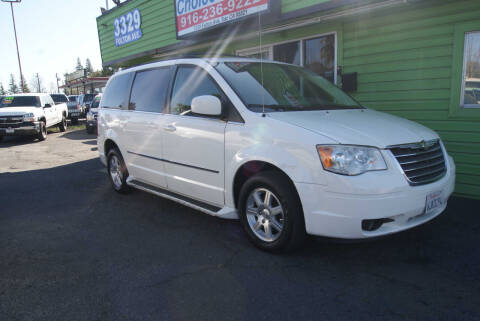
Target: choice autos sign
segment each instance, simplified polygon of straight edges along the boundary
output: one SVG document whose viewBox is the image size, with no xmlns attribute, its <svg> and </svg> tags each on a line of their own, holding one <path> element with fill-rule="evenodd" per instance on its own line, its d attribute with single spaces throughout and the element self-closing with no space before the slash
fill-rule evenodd
<svg viewBox="0 0 480 321">
<path fill-rule="evenodd" d="M 178 37 L 184 36 L 220 25 L 261 12 L 269 10 L 269 0 L 175 0 L 176 24 Z"/>
<path fill-rule="evenodd" d="M 114 20 L 114 27 L 115 45 L 118 47 L 134 41 L 139 40 L 143 36 L 141 28 L 141 15 L 139 9 L 135 9 L 119 17 Z"/>
</svg>

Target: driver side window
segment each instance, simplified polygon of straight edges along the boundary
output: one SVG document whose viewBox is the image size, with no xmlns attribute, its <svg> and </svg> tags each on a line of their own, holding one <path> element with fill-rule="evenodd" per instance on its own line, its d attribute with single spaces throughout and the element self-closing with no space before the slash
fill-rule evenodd
<svg viewBox="0 0 480 321">
<path fill-rule="evenodd" d="M 170 114 L 178 115 L 195 116 L 191 111 L 191 104 L 194 97 L 205 95 L 212 95 L 218 97 L 221 101 L 223 96 L 213 79 L 208 74 L 206 71 L 198 67 L 190 66 L 180 66 L 177 71 L 172 96 L 170 107 Z"/>
</svg>

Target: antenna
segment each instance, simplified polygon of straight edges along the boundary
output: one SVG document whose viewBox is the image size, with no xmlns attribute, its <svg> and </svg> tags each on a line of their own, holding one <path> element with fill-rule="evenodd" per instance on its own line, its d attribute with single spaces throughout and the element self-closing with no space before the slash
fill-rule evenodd
<svg viewBox="0 0 480 321">
<path fill-rule="evenodd" d="M 265 93 L 264 84 L 263 65 L 263 61 L 262 42 L 262 30 L 261 17 L 261 13 L 260 11 L 258 15 L 259 19 L 259 43 L 260 47 L 259 49 L 260 57 L 261 77 L 261 83 L 262 87 L 261 91 L 262 99 L 262 117 L 265 117 Z"/>
</svg>

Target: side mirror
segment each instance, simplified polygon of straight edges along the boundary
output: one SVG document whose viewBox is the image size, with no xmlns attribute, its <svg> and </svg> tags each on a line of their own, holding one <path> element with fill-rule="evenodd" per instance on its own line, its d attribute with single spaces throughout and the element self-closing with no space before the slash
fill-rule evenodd
<svg viewBox="0 0 480 321">
<path fill-rule="evenodd" d="M 220 116 L 222 113 L 222 104 L 219 98 L 211 95 L 203 95 L 205 96 L 200 96 L 193 98 L 191 105 L 191 109 L 193 113 L 202 115 L 215 116 Z"/>
<path fill-rule="evenodd" d="M 44 108 L 50 108 L 51 106 L 51 104 L 46 104 L 45 103 Z"/>
</svg>

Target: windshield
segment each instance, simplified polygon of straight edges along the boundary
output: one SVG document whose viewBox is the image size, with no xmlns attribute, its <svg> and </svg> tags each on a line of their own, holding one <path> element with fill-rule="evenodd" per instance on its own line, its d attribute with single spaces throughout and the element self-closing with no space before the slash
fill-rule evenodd
<svg viewBox="0 0 480 321">
<path fill-rule="evenodd" d="M 68 100 L 66 96 L 61 94 L 51 94 L 51 96 L 55 103 L 59 103 L 68 102 Z"/>
<path fill-rule="evenodd" d="M 356 101 L 326 79 L 304 68 L 288 65 L 272 63 L 263 63 L 263 68 L 259 62 L 226 62 L 217 64 L 216 68 L 237 93 L 248 108 L 256 112 L 262 112 L 264 104 L 266 112 L 283 111 L 350 109 L 363 109 Z M 262 67 L 263 69 L 263 88 L 262 85 Z"/>
<path fill-rule="evenodd" d="M 101 100 L 101 96 L 96 96 L 93 102 L 91 107 L 94 108 L 98 108 Z"/>
<path fill-rule="evenodd" d="M 85 94 L 83 99 L 84 101 L 85 102 L 92 101 L 95 96 L 94 94 Z"/>
<path fill-rule="evenodd" d="M 68 98 L 70 102 L 76 102 L 77 96 L 69 96 Z"/>
<path fill-rule="evenodd" d="M 0 108 L 9 107 L 41 107 L 41 103 L 39 97 L 37 96 L 6 96 L 1 99 L 0 106 Z"/>
</svg>

